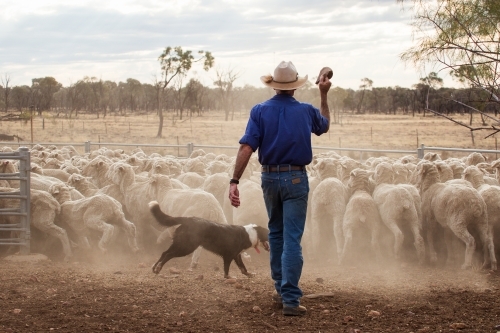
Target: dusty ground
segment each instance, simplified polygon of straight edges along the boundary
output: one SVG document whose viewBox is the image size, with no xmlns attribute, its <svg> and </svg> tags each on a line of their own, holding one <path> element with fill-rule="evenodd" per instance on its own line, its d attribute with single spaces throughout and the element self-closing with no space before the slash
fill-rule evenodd
<svg viewBox="0 0 500 333">
<path fill-rule="evenodd" d="M 306 261 L 301 284 L 305 295 L 301 303 L 308 308 L 308 314 L 302 318 L 284 317 L 271 301 L 272 285 L 269 272 L 267 254 L 253 255 L 252 262 L 247 262 L 247 267 L 257 275 L 253 279 L 242 276 L 233 263 L 230 273 L 238 278 L 229 284 L 222 277 L 220 258 L 204 253 L 201 258 L 199 267 L 191 273 L 187 269 L 190 257 L 175 259 L 168 263 L 158 277 L 149 269 L 157 258 L 141 256 L 120 261 L 111 257 L 83 262 L 64 263 L 47 260 L 22 262 L 0 261 L 0 332 L 96 332 L 100 331 L 121 332 L 356 332 L 495 332 L 495 326 L 500 325 L 500 274 L 486 271 L 463 271 L 453 268 L 424 267 L 419 269 L 412 264 L 397 264 L 383 268 L 364 263 L 358 266 L 340 267 L 327 262 L 317 263 Z M 179 274 L 172 274 L 171 267 L 177 268 Z"/>
</svg>

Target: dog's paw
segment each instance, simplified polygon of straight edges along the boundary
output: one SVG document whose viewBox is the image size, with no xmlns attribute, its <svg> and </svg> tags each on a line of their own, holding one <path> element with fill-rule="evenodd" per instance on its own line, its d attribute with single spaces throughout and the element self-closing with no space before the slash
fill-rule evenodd
<svg viewBox="0 0 500 333">
<path fill-rule="evenodd" d="M 159 274 L 162 268 L 162 266 L 157 264 L 155 264 L 152 268 L 153 273 L 158 274 Z"/>
</svg>

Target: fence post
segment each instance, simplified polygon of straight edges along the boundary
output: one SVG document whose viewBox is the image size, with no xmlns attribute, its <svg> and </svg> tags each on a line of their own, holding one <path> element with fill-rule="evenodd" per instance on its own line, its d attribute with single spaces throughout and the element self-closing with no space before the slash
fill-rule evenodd
<svg viewBox="0 0 500 333">
<path fill-rule="evenodd" d="M 187 157 L 189 157 L 192 153 L 194 148 L 192 147 L 194 146 L 193 143 L 188 143 L 187 146 Z"/>
<path fill-rule="evenodd" d="M 417 156 L 419 159 L 423 159 L 424 155 L 424 152 L 425 148 L 424 144 L 421 144 L 421 147 L 417 149 Z"/>
<path fill-rule="evenodd" d="M 26 255 L 30 253 L 30 198 L 30 168 L 31 170 L 30 161 L 30 153 L 28 147 L 19 147 L 20 162 L 19 166 L 20 182 L 20 194 L 21 198 L 20 203 L 20 212 L 23 213 L 20 217 L 21 227 L 23 229 L 20 234 L 20 239 L 22 240 L 23 244 L 20 249 L 20 254 Z"/>
<path fill-rule="evenodd" d="M 86 141 L 85 144 L 85 153 L 90 153 L 91 148 L 91 144 L 90 141 Z"/>
</svg>

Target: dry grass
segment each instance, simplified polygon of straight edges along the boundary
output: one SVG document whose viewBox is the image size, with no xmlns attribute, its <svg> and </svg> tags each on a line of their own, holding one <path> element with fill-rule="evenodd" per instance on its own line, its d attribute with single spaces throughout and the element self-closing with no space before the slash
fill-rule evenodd
<svg viewBox="0 0 500 333">
<path fill-rule="evenodd" d="M 124 143 L 184 145 L 191 142 L 197 145 L 211 145 L 238 146 L 238 141 L 244 132 L 249 112 L 236 113 L 233 121 L 224 121 L 224 114 L 220 111 L 210 111 L 201 115 L 174 121 L 171 114 L 167 114 L 164 121 L 163 138 L 156 138 L 158 127 L 158 118 L 155 113 L 141 116 L 109 116 L 104 119 L 88 115 L 81 115 L 76 119 L 56 118 L 48 113 L 42 118 L 35 118 L 33 122 L 33 142 L 74 143 L 84 143 L 85 141 L 111 143 Z M 470 131 L 443 118 L 429 115 L 425 118 L 421 116 L 385 115 L 343 115 L 342 125 L 332 124 L 330 132 L 319 137 L 312 135 L 313 146 L 330 147 L 401 150 L 414 150 L 420 145 L 456 148 L 468 148 L 496 150 L 496 141 L 494 137 L 484 139 L 489 133 L 481 131 L 475 133 L 475 145 L 472 144 Z M 31 141 L 31 127 L 29 121 L 22 122 L 0 122 L 0 133 L 20 136 L 27 142 Z M 156 149 L 161 153 L 165 153 L 185 155 L 186 149 Z M 235 154 L 236 149 L 204 149 L 218 153 Z M 468 123 L 468 116 L 456 116 L 457 120 Z M 358 157 L 360 153 L 346 152 L 353 157 Z"/>
</svg>

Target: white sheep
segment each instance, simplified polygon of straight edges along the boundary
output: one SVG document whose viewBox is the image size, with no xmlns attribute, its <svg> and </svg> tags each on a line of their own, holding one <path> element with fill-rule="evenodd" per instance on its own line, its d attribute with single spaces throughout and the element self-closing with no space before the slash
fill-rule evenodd
<svg viewBox="0 0 500 333">
<path fill-rule="evenodd" d="M 176 178 L 184 184 L 193 189 L 200 188 L 203 184 L 205 181 L 205 177 L 201 176 L 199 173 L 193 172 L 185 172 L 176 177 Z"/>
<path fill-rule="evenodd" d="M 206 178 L 201 188 L 205 191 L 211 193 L 215 197 L 222 207 L 224 206 L 224 200 L 225 196 L 224 195 L 228 188 L 230 177 L 226 172 L 221 173 L 216 173 L 212 174 Z"/>
<path fill-rule="evenodd" d="M 30 192 L 30 226 L 35 228 L 60 240 L 64 256 L 64 260 L 67 261 L 71 258 L 72 254 L 70 243 L 66 230 L 54 224 L 56 216 L 60 213 L 60 205 L 48 192 L 31 189 Z M 5 198 L 1 200 L 0 208 L 19 208 L 19 200 Z M 9 192 L 18 191 L 17 189 L 0 188 L 0 192 Z M 11 223 L 19 223 L 19 217 L 10 217 Z"/>
<path fill-rule="evenodd" d="M 106 177 L 110 165 L 110 161 L 100 156 L 93 158 L 82 170 L 82 175 L 89 177 L 91 177 L 94 183 L 97 187 L 101 188 L 114 183 Z"/>
<path fill-rule="evenodd" d="M 151 178 L 147 181 L 136 181 L 136 176 L 134 171 L 134 167 L 122 162 L 118 162 L 113 164 L 109 167 L 106 175 L 111 182 L 117 186 L 124 198 L 124 209 L 128 212 L 130 220 L 135 223 L 137 230 L 137 236 L 141 248 L 150 244 L 148 241 L 150 235 L 157 239 L 160 234 L 160 228 L 154 218 L 150 213 L 148 203 L 157 199 L 156 194 L 152 192 L 151 183 Z"/>
<path fill-rule="evenodd" d="M 42 169 L 44 168 L 34 166 L 34 163 L 31 163 L 31 171 L 38 174 L 56 178 L 62 181 L 63 182 L 67 182 L 70 176 L 70 174 L 63 170 L 59 169 Z"/>
<path fill-rule="evenodd" d="M 484 266 L 490 261 L 492 270 L 496 270 L 496 264 L 493 242 L 488 229 L 488 223 L 487 208 L 484 200 L 481 196 L 475 189 L 461 185 L 452 185 L 441 183 L 439 178 L 439 174 L 436 166 L 431 163 L 421 163 L 417 170 L 417 184 L 420 190 L 422 201 L 422 210 L 423 218 L 427 225 L 427 239 L 430 255 L 431 262 L 437 262 L 437 255 L 434 249 L 433 236 L 434 228 L 438 224 L 452 232 L 466 244 L 465 259 L 462 269 L 466 269 L 472 267 L 472 259 L 475 248 L 475 241 L 473 237 L 466 228 L 474 223 L 477 226 L 480 236 L 487 249 L 484 254 L 485 257 Z M 452 253 L 451 244 L 447 242 L 448 250 Z"/>
<path fill-rule="evenodd" d="M 0 173 L 7 174 L 11 174 L 18 173 L 19 171 L 14 162 L 9 160 L 1 160 L 0 163 Z M 19 188 L 19 181 L 17 180 L 8 180 L 10 187 L 15 188 Z"/>
<path fill-rule="evenodd" d="M 320 182 L 313 191 L 312 198 L 310 205 L 311 212 L 311 226 L 308 231 L 310 231 L 307 241 L 311 245 L 314 255 L 318 255 L 331 244 L 332 236 L 334 236 L 338 258 L 341 254 L 343 249 L 344 243 L 342 225 L 345 210 L 349 196 L 346 186 L 338 179 L 333 177 L 329 177 Z"/>
<path fill-rule="evenodd" d="M 484 182 L 483 173 L 477 166 L 471 165 L 465 169 L 463 174 L 463 178 L 471 183 L 473 187 L 477 190 L 484 200 L 486 204 L 488 213 L 488 223 L 490 235 L 495 240 L 494 229 L 500 225 L 500 186 L 490 185 Z M 495 244 L 496 248 L 500 246 L 500 244 Z"/>
<path fill-rule="evenodd" d="M 50 187 L 55 184 L 66 184 L 58 179 L 53 177 L 42 175 L 35 173 L 30 173 L 30 183 L 31 189 L 41 190 L 48 192 Z M 72 187 L 70 191 L 72 200 L 76 200 L 84 198 L 83 194 L 82 194 L 77 190 Z"/>
<path fill-rule="evenodd" d="M 394 252 L 396 259 L 399 259 L 404 236 L 398 224 L 404 224 L 411 228 L 414 239 L 414 244 L 419 262 L 423 263 L 425 256 L 425 246 L 421 235 L 422 229 L 421 219 L 419 217 L 418 206 L 411 192 L 402 185 L 393 185 L 393 174 L 392 165 L 387 162 L 382 162 L 377 165 L 375 169 L 374 179 L 376 186 L 373 193 L 373 198 L 377 205 L 381 217 L 384 224 L 388 227 L 395 237 Z"/>
<path fill-rule="evenodd" d="M 351 195 L 346 207 L 342 225 L 344 240 L 344 246 L 338 263 L 343 264 L 345 261 L 346 255 L 351 251 L 353 235 L 355 231 L 363 226 L 368 228 L 371 232 L 371 244 L 377 259 L 380 259 L 380 233 L 382 222 L 377 206 L 370 193 L 371 189 L 370 178 L 369 172 L 365 170 L 357 168 L 352 171 L 347 186 Z"/>
<path fill-rule="evenodd" d="M 60 203 L 61 209 L 60 214 L 57 216 L 57 220 L 68 225 L 74 230 L 82 246 L 89 247 L 87 238 L 89 230 L 95 230 L 101 232 L 102 236 L 98 244 L 99 249 L 103 252 L 108 252 L 106 247 L 112 236 L 114 231 L 114 226 L 122 228 L 127 236 L 128 243 L 133 252 L 137 252 L 138 250 L 136 239 L 136 229 L 134 224 L 126 220 L 120 203 L 114 199 L 106 195 L 101 194 L 83 199 L 72 201 L 70 195 L 70 188 L 66 185 L 56 184 L 51 186 L 49 192 Z"/>
</svg>

